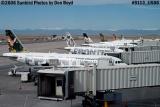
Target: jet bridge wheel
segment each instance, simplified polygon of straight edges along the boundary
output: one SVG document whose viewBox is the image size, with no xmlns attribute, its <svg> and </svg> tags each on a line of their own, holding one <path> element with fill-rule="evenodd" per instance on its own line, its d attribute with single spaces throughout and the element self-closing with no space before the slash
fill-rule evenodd
<svg viewBox="0 0 160 107">
<path fill-rule="evenodd" d="M 99 106 L 98 105 L 98 104 L 95 99 L 94 97 L 89 96 L 85 96 L 85 98 L 82 102 L 82 106 L 85 107 L 101 107 Z"/>
<path fill-rule="evenodd" d="M 92 102 L 84 100 L 82 102 L 82 106 L 85 107 L 92 107 Z"/>
</svg>

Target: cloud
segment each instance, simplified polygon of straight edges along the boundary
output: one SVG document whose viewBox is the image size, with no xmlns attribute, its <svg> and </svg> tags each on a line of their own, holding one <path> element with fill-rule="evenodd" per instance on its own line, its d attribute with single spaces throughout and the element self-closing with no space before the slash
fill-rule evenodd
<svg viewBox="0 0 160 107">
<path fill-rule="evenodd" d="M 110 4 L 130 4 L 131 2 L 131 0 L 73 0 L 74 2 L 74 4 L 79 5 L 97 5 Z"/>
</svg>

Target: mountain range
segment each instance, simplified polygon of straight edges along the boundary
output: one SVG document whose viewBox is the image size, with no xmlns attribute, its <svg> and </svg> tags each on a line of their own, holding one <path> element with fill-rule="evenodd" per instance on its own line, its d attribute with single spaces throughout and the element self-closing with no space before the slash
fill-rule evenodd
<svg viewBox="0 0 160 107">
<path fill-rule="evenodd" d="M 110 35 L 115 34 L 119 35 L 132 36 L 132 35 L 136 36 L 134 35 L 139 36 L 149 35 L 153 35 L 155 36 L 160 35 L 160 29 L 154 30 L 137 30 L 133 29 L 116 30 L 115 31 L 109 30 L 89 30 L 73 29 L 62 29 L 56 30 L 52 29 L 54 30 L 50 29 L 13 29 L 14 32 L 18 35 L 30 35 L 35 36 L 33 35 L 37 36 L 36 35 L 40 36 L 53 35 L 62 35 L 66 33 L 67 32 L 69 32 L 73 35 L 82 35 L 82 33 L 87 33 L 89 35 L 98 35 L 96 34 L 102 33 L 106 35 Z M 5 33 L 4 30 L 0 29 L 0 34 L 4 34 Z"/>
</svg>

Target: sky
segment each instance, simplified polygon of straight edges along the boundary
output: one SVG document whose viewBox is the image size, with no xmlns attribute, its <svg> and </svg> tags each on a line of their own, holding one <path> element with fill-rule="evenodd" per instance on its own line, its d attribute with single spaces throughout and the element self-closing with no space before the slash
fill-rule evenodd
<svg viewBox="0 0 160 107">
<path fill-rule="evenodd" d="M 58 29 L 56 30 L 63 29 L 72 29 L 93 30 L 111 30 L 132 29 L 140 29 L 147 30 L 160 29 L 160 21 L 159 23 L 160 15 L 160 5 L 156 6 L 137 6 L 131 5 L 131 1 L 127 0 L 75 0 L 73 5 L 71 6 L 59 5 L 61 6 L 36 6 L 32 5 L 28 6 L 16 6 L 18 5 L 10 6 L 4 6 L 0 5 L 0 29 L 4 29 L 8 28 L 15 29 Z"/>
</svg>

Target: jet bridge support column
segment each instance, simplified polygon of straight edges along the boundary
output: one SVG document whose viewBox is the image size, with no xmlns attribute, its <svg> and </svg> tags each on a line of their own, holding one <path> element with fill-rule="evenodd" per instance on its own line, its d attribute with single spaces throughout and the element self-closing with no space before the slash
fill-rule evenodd
<svg viewBox="0 0 160 107">
<path fill-rule="evenodd" d="M 96 96 L 96 67 L 97 67 L 95 63 L 93 67 L 93 71 L 92 74 L 93 72 L 92 77 L 92 91 L 94 96 Z"/>
<path fill-rule="evenodd" d="M 129 65 L 133 64 L 132 63 L 132 52 L 133 51 L 129 50 Z"/>
</svg>

